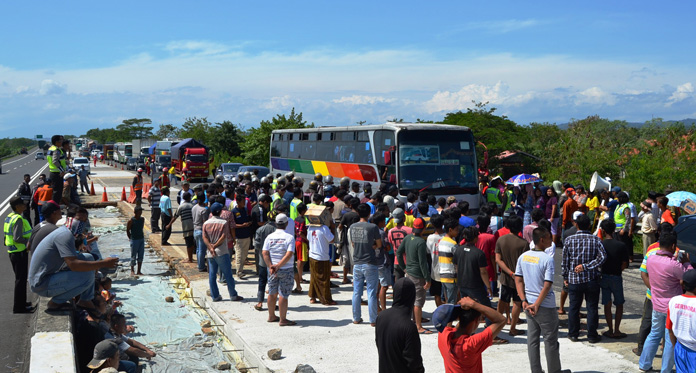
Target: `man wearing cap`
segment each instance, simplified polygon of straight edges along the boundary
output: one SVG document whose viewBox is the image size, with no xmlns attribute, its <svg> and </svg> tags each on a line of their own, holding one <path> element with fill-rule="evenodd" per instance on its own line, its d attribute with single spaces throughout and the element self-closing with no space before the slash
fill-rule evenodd
<svg viewBox="0 0 696 373">
<path fill-rule="evenodd" d="M 588 340 L 591 343 L 598 343 L 601 339 L 597 332 L 598 322 L 598 307 L 600 291 L 599 279 L 600 275 L 599 269 L 606 259 L 606 252 L 599 237 L 592 235 L 589 231 L 592 223 L 587 215 L 583 214 L 578 216 L 575 222 L 579 232 L 565 239 L 563 247 L 562 264 L 562 275 L 564 279 L 564 284 L 568 285 L 570 301 L 568 316 L 569 324 L 568 338 L 574 342 L 578 341 L 580 326 L 580 308 L 584 297 L 586 303 Z"/>
<path fill-rule="evenodd" d="M 652 364 L 661 340 L 665 338 L 662 361 L 661 372 L 671 372 L 675 362 L 674 345 L 672 339 L 665 336 L 665 327 L 671 298 L 682 295 L 681 281 L 686 272 L 693 269 L 690 263 L 689 256 L 686 252 L 675 257 L 677 234 L 673 232 L 662 232 L 659 241 L 659 250 L 653 255 L 647 257 L 647 270 L 648 274 L 653 306 L 651 331 L 645 341 L 639 362 L 639 370 L 644 371 L 649 371 L 653 368 Z"/>
<path fill-rule="evenodd" d="M 208 261 L 209 275 L 209 284 L 212 298 L 214 302 L 221 301 L 222 297 L 219 292 L 216 280 L 216 276 L 218 268 L 223 275 L 227 285 L 230 297 L 232 301 L 240 301 L 244 299 L 236 293 L 235 286 L 235 282 L 232 275 L 230 254 L 227 243 L 230 238 L 229 229 L 229 223 L 220 217 L 222 211 L 224 206 L 220 203 L 216 202 L 211 206 L 210 210 L 212 217 L 205 222 L 202 227 L 202 237 L 207 249 L 206 257 Z"/>
<path fill-rule="evenodd" d="M 137 173 L 137 175 L 133 178 L 132 185 L 134 192 L 135 190 L 136 198 L 135 200 L 136 206 L 141 206 L 142 200 L 143 183 L 143 179 L 142 174 L 143 170 L 142 168 L 138 168 Z"/>
<path fill-rule="evenodd" d="M 119 367 L 120 359 L 120 351 L 117 342 L 113 339 L 106 339 L 96 344 L 92 360 L 87 365 L 88 368 L 93 369 L 93 372 L 100 372 L 108 368 L 112 368 L 116 369 Z"/>
<path fill-rule="evenodd" d="M 188 180 L 182 180 L 182 188 L 177 195 L 177 203 L 180 204 L 183 199 L 183 194 L 186 193 L 193 194 L 193 192 L 190 188 L 190 184 Z"/>
<path fill-rule="evenodd" d="M 152 231 L 152 233 L 158 233 L 162 231 L 159 227 L 159 222 L 161 213 L 160 204 L 161 195 L 160 184 L 160 179 L 155 179 L 153 184 L 148 193 L 147 199 L 150 204 L 151 212 L 150 222 Z"/>
<path fill-rule="evenodd" d="M 72 204 L 71 199 L 72 190 L 75 174 L 70 173 L 66 173 L 63 177 L 64 181 L 61 199 L 61 204 L 68 206 Z"/>
<path fill-rule="evenodd" d="M 414 222 L 412 233 L 404 238 L 396 253 L 399 266 L 405 273 L 406 278 L 410 279 L 416 286 L 416 298 L 414 308 L 414 318 L 419 334 L 432 334 L 432 332 L 423 328 L 422 323 L 422 309 L 424 305 L 427 291 L 431 285 L 430 271 L 427 259 L 428 255 L 426 241 L 420 236 L 425 228 L 425 221 L 421 218 L 416 218 Z"/>
<path fill-rule="evenodd" d="M 10 198 L 9 205 L 13 211 L 6 217 L 4 227 L 4 243 L 7 248 L 9 256 L 15 276 L 14 289 L 14 302 L 13 313 L 30 313 L 35 311 L 35 307 L 32 307 L 30 303 L 27 303 L 26 291 L 29 254 L 27 248 L 27 244 L 32 232 L 31 224 L 21 215 L 28 207 L 20 197 L 16 195 Z"/>
<path fill-rule="evenodd" d="M 493 342 L 505 325 L 506 321 L 505 317 L 493 309 L 477 302 L 473 298 L 463 297 L 457 305 L 445 304 L 437 308 L 433 315 L 433 322 L 438 332 L 438 348 L 444 360 L 445 372 L 469 372 L 476 373 L 483 372 L 482 359 L 482 354 Z M 479 333 L 475 333 L 481 320 L 482 315 L 492 323 Z M 458 320 L 459 322 L 456 328 L 448 325 Z"/>
<path fill-rule="evenodd" d="M 265 263 L 268 270 L 268 285 L 269 289 L 268 298 L 268 309 L 269 315 L 268 322 L 279 322 L 279 326 L 292 326 L 297 323 L 287 319 L 288 299 L 291 293 L 294 280 L 293 268 L 294 264 L 292 260 L 295 249 L 295 241 L 294 236 L 284 231 L 288 224 L 288 216 L 284 214 L 278 214 L 275 219 L 276 225 L 276 231 L 266 237 L 263 246 L 262 252 Z M 279 311 L 279 318 L 275 314 L 275 306 L 278 299 Z"/>
<path fill-rule="evenodd" d="M 573 215 L 579 208 L 578 203 L 574 200 L 575 192 L 574 188 L 567 188 L 565 193 L 567 198 L 563 205 L 562 220 L 562 229 L 567 229 L 572 225 L 573 219 Z"/>
<path fill-rule="evenodd" d="M 669 337 L 674 347 L 674 351 L 675 363 L 677 372 L 696 372 L 696 270 L 692 269 L 684 273 L 681 283 L 683 289 L 685 293 L 674 297 L 669 301 L 667 316 L 666 327 L 669 332 Z"/>
<path fill-rule="evenodd" d="M 559 322 L 555 304 L 555 298 L 552 286 L 554 278 L 554 258 L 545 253 L 545 249 L 551 246 L 552 237 L 549 231 L 542 227 L 534 228 L 532 235 L 535 248 L 524 253 L 518 258 L 515 273 L 515 284 L 528 320 L 528 334 L 527 341 L 529 358 L 532 372 L 539 372 L 543 371 L 541 363 L 539 347 L 540 343 L 540 337 L 543 333 L 546 354 L 547 372 L 559 372 L 561 368 L 558 339 L 558 328 Z"/>
</svg>

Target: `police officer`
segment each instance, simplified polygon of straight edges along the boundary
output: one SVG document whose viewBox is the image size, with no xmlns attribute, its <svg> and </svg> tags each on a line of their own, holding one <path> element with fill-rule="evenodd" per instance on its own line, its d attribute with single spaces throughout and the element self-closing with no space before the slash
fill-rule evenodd
<svg viewBox="0 0 696 373">
<path fill-rule="evenodd" d="M 60 135 L 53 135 L 51 139 L 52 145 L 47 152 L 47 161 L 49 166 L 51 185 L 53 192 L 53 200 L 58 204 L 60 204 L 63 190 L 63 177 L 67 168 L 63 166 L 64 162 L 63 160 L 64 154 L 62 149 L 64 138 Z"/>
<path fill-rule="evenodd" d="M 9 214 L 5 220 L 4 228 L 5 242 L 8 251 L 15 275 L 14 300 L 13 313 L 31 313 L 37 309 L 27 302 L 26 290 L 28 275 L 28 260 L 29 256 L 27 250 L 26 245 L 31 235 L 31 227 L 28 221 L 20 215 L 28 208 L 19 196 L 13 196 L 10 200 L 10 206 L 13 212 Z"/>
</svg>

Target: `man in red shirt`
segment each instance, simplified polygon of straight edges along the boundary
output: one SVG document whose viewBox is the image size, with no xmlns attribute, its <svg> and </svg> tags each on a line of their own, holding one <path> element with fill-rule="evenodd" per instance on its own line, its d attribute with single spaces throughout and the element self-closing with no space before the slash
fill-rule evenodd
<svg viewBox="0 0 696 373">
<path fill-rule="evenodd" d="M 463 297 L 457 305 L 445 304 L 437 308 L 433 315 L 433 322 L 439 333 L 438 338 L 438 347 L 444 360 L 445 372 L 449 373 L 462 372 L 472 373 L 483 372 L 481 354 L 492 344 L 493 340 L 503 328 L 506 322 L 505 317 L 493 309 L 483 305 L 468 297 Z M 474 334 L 481 320 L 481 314 L 493 322 L 480 333 Z M 456 320 L 460 320 L 456 328 L 447 325 Z"/>
<path fill-rule="evenodd" d="M 479 229 L 479 236 L 474 246 L 484 252 L 488 264 L 487 269 L 489 280 L 493 295 L 497 294 L 498 290 L 497 285 L 497 275 L 495 259 L 495 247 L 497 240 L 496 236 L 487 232 L 490 224 L 490 216 L 485 214 L 478 216 L 477 221 Z"/>
</svg>

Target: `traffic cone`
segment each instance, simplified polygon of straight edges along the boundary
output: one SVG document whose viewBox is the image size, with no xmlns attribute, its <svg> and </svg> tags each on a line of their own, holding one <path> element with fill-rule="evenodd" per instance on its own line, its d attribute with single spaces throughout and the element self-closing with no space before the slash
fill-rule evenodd
<svg viewBox="0 0 696 373">
<path fill-rule="evenodd" d="M 125 189 L 125 185 L 122 190 L 121 201 L 126 201 L 127 199 Z"/>
<path fill-rule="evenodd" d="M 108 202 L 108 195 L 107 197 L 106 187 L 104 187 L 103 195 L 102 196 L 102 201 L 100 202 Z"/>
<path fill-rule="evenodd" d="M 91 195 L 96 195 L 93 182 L 91 182 L 90 196 Z"/>
<path fill-rule="evenodd" d="M 124 170 L 124 167 L 122 163 L 121 168 L 121 170 Z"/>
</svg>

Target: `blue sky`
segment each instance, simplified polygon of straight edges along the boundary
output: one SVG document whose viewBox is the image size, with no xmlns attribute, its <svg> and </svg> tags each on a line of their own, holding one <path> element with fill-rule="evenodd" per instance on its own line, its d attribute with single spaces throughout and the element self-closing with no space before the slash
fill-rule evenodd
<svg viewBox="0 0 696 373">
<path fill-rule="evenodd" d="M 60 132 L 79 135 L 94 127 L 112 127 L 129 117 L 149 117 L 155 126 L 165 123 L 180 124 L 189 116 L 207 117 L 212 122 L 228 120 L 248 128 L 294 107 L 316 125 L 346 125 L 358 122 L 381 123 L 392 118 L 441 120 L 446 113 L 472 107 L 471 101 L 488 102 L 517 123 L 543 122 L 562 123 L 592 115 L 631 121 L 696 117 L 695 23 L 696 5 L 692 2 L 605 1 L 570 4 L 555 2 L 474 2 L 356 1 L 236 2 L 228 1 L 70 2 L 41 1 L 33 2 L 2 2 L 0 11 L 5 16 L 0 24 L 0 137 Z"/>
</svg>

